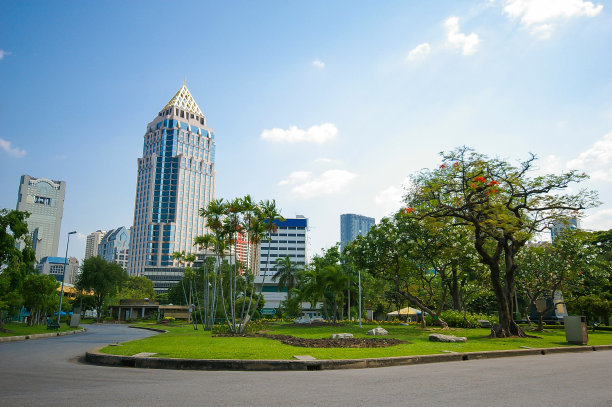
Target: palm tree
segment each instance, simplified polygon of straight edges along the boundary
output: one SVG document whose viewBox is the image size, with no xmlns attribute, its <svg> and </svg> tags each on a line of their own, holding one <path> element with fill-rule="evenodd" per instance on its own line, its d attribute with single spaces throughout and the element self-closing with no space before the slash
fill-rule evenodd
<svg viewBox="0 0 612 407">
<path fill-rule="evenodd" d="M 211 330 L 214 322 L 214 315 L 210 315 L 211 309 L 210 301 L 211 297 L 210 288 L 212 285 L 210 281 L 210 274 L 208 268 L 208 262 L 206 256 L 208 249 L 216 246 L 216 242 L 214 236 L 208 234 L 195 237 L 193 245 L 198 247 L 200 251 L 204 253 L 204 262 L 203 285 L 203 297 L 204 309 L 203 324 L 204 330 Z"/>
<path fill-rule="evenodd" d="M 327 265 L 322 271 L 322 282 L 328 298 L 331 298 L 332 306 L 332 314 L 333 322 L 335 323 L 337 319 L 338 309 L 338 303 L 341 302 L 344 296 L 344 292 L 350 280 L 349 276 L 343 271 L 341 266 L 337 265 Z"/>
<path fill-rule="evenodd" d="M 293 263 L 288 255 L 286 257 L 277 259 L 276 262 L 276 266 L 277 272 L 271 277 L 272 281 L 278 281 L 279 288 L 287 288 L 288 292 L 288 299 L 292 298 L 291 297 L 291 291 L 295 286 L 296 281 L 299 268 Z"/>
<path fill-rule="evenodd" d="M 300 295 L 302 299 L 309 302 L 312 310 L 316 309 L 317 305 L 323 297 L 325 288 L 321 278 L 320 269 L 312 265 L 303 270 L 298 273 L 299 284 L 300 288 Z M 327 315 L 325 319 L 329 319 Z"/>
</svg>

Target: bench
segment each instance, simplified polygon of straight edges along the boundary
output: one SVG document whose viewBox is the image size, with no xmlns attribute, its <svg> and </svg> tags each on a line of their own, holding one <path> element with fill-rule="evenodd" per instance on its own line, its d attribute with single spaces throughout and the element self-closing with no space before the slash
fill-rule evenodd
<svg viewBox="0 0 612 407">
<path fill-rule="evenodd" d="M 58 330 L 60 327 L 60 325 L 55 321 L 49 321 L 47 324 L 47 330 Z"/>
</svg>

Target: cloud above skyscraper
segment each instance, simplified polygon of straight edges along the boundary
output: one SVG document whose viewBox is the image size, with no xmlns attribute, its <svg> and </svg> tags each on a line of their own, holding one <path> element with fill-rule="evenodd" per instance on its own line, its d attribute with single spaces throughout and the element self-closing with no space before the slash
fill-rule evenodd
<svg viewBox="0 0 612 407">
<path fill-rule="evenodd" d="M 287 129 L 274 128 L 269 130 L 267 129 L 262 132 L 260 137 L 264 140 L 272 142 L 287 143 L 296 143 L 303 142 L 321 144 L 334 139 L 338 133 L 338 129 L 334 123 L 325 123 L 320 125 L 315 125 L 306 130 L 301 129 L 296 126 L 291 126 Z"/>
<path fill-rule="evenodd" d="M 318 176 L 314 176 L 312 172 L 308 171 L 297 171 L 292 173 L 285 179 L 277 183 L 281 186 L 286 185 L 292 185 L 292 192 L 302 198 L 312 198 L 317 196 L 337 193 L 346 190 L 353 180 L 357 179 L 357 174 L 341 169 L 326 170 Z"/>
<path fill-rule="evenodd" d="M 14 157 L 20 158 L 26 155 L 26 151 L 22 149 L 15 147 L 13 147 L 11 142 L 0 138 L 0 149 L 4 150 L 5 152 Z"/>
</svg>

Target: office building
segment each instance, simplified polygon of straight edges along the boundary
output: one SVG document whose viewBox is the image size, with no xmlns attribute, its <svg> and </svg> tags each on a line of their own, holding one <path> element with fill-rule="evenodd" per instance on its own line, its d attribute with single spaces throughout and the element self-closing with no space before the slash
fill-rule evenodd
<svg viewBox="0 0 612 407">
<path fill-rule="evenodd" d="M 340 235 L 341 250 L 344 250 L 345 246 L 359 235 L 366 235 L 371 227 L 375 225 L 375 219 L 361 215 L 351 214 L 342 214 L 340 217 Z"/>
<path fill-rule="evenodd" d="M 568 229 L 572 230 L 576 230 L 580 229 L 580 222 L 576 217 L 572 217 L 567 219 L 568 220 L 554 222 L 550 228 L 551 232 L 551 241 L 554 241 L 557 236 L 561 234 L 564 230 Z"/>
<path fill-rule="evenodd" d="M 107 261 L 116 263 L 125 269 L 127 268 L 129 255 L 130 243 L 130 230 L 122 226 L 118 228 L 110 230 L 105 234 L 100 243 L 98 249 L 98 255 Z"/>
<path fill-rule="evenodd" d="M 172 258 L 172 253 L 178 251 L 195 252 L 193 241 L 196 236 L 205 234 L 204 218 L 199 215 L 199 209 L 207 206 L 214 197 L 216 172 L 214 167 L 215 157 L 215 136 L 213 130 L 207 125 L 205 116 L 184 84 L 152 121 L 147 125 L 144 137 L 142 157 L 138 159 L 138 172 L 134 212 L 133 229 L 131 235 L 128 271 L 131 275 L 142 275 L 148 267 L 157 270 L 167 267 L 176 268 L 180 264 Z"/>
<path fill-rule="evenodd" d="M 87 234 L 86 242 L 86 246 L 84 260 L 94 256 L 98 256 L 98 248 L 100 243 L 102 239 L 106 233 L 106 231 L 98 230 L 88 235 Z"/>
<path fill-rule="evenodd" d="M 40 262 L 43 257 L 57 256 L 66 185 L 65 181 L 57 181 L 44 178 L 35 178 L 28 175 L 22 175 L 18 192 L 17 210 L 31 213 L 27 221 L 29 232 L 36 255 L 36 260 Z"/>
<path fill-rule="evenodd" d="M 65 257 L 48 256 L 41 259 L 40 262 L 36 265 L 36 269 L 42 274 L 52 275 L 61 283 L 65 268 L 64 283 L 70 284 L 74 284 L 79 273 L 79 263 L 77 259 L 73 257 L 69 257 L 67 261 Z"/>
<path fill-rule="evenodd" d="M 263 284 L 262 291 L 265 301 L 263 313 L 271 315 L 275 313 L 275 309 L 279 307 L 281 301 L 285 300 L 287 296 L 286 290 L 279 289 L 278 282 L 272 281 L 272 277 L 277 271 L 276 261 L 281 258 L 288 256 L 297 267 L 303 269 L 307 263 L 308 255 L 307 249 L 308 243 L 308 219 L 303 216 L 299 215 L 294 218 L 288 218 L 281 222 L 275 222 L 277 228 L 276 232 L 271 235 L 271 240 L 262 240 L 259 253 L 259 275 L 256 276 L 255 283 L 259 288 Z M 308 306 L 308 302 L 303 305 Z"/>
</svg>

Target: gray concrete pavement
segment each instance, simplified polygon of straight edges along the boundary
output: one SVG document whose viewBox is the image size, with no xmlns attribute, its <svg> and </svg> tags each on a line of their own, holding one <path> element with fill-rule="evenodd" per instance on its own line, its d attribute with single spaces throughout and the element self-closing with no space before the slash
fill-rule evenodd
<svg viewBox="0 0 612 407">
<path fill-rule="evenodd" d="M 75 359 L 89 349 L 102 344 L 148 336 L 153 333 L 120 326 L 91 326 L 88 333 L 72 336 L 0 344 L 0 406 L 224 406 L 410 406 L 584 406 L 612 406 L 612 351 L 520 357 L 370 369 L 304 372 L 221 372 L 154 370 L 94 366 L 77 363 Z"/>
</svg>

